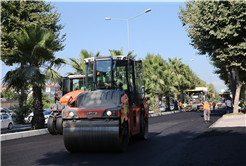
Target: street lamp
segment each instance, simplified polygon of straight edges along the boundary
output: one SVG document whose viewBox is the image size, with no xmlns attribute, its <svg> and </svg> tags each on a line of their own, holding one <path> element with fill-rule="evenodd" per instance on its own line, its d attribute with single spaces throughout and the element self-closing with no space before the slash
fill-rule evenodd
<svg viewBox="0 0 246 166">
<path fill-rule="evenodd" d="M 186 61 L 184 62 L 194 61 L 194 59 L 189 59 L 191 60 Z"/>
<path fill-rule="evenodd" d="M 127 21 L 127 25 L 128 35 L 128 43 L 129 53 L 130 51 L 130 45 L 129 30 L 129 20 L 130 20 L 145 13 L 147 13 L 151 11 L 151 9 L 148 9 L 144 11 L 144 12 L 137 15 L 128 19 L 122 19 L 108 18 L 108 17 L 104 19 L 107 20 L 114 20 Z"/>
</svg>

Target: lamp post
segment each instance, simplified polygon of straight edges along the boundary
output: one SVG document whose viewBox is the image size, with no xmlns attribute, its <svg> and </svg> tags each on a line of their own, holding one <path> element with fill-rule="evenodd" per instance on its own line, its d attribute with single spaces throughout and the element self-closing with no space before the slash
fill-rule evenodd
<svg viewBox="0 0 246 166">
<path fill-rule="evenodd" d="M 129 20 L 130 20 L 145 13 L 147 13 L 151 11 L 151 9 L 148 9 L 144 11 L 144 12 L 137 15 L 128 19 L 121 19 L 109 18 L 105 18 L 105 20 L 114 20 L 127 21 L 127 25 L 128 37 L 128 43 L 129 53 L 130 51 L 130 44 L 129 29 Z"/>
</svg>

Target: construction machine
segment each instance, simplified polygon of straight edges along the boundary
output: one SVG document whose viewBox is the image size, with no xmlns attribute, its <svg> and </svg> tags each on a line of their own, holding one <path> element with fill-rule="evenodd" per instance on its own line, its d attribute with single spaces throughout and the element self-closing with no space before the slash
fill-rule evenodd
<svg viewBox="0 0 246 166">
<path fill-rule="evenodd" d="M 126 56 L 102 56 L 98 57 L 87 58 L 84 60 L 85 68 L 86 90 L 75 98 L 71 96 L 66 107 L 62 110 L 63 128 L 63 139 L 66 149 L 71 152 L 86 151 L 125 151 L 128 145 L 129 137 L 137 135 L 143 139 L 147 139 L 148 133 L 148 107 L 146 99 L 144 95 L 143 77 L 142 62 L 141 60 L 135 60 Z"/>
<path fill-rule="evenodd" d="M 62 111 L 65 107 L 70 97 L 76 98 L 80 93 L 84 92 L 84 80 L 85 76 L 83 75 L 70 75 L 67 77 L 63 77 L 62 80 L 62 97 L 54 104 L 50 105 L 50 109 L 52 112 L 52 113 L 49 117 L 48 121 L 47 126 L 49 133 L 53 135 L 60 134 L 62 135 L 63 134 L 62 119 L 62 115 L 61 113 Z"/>
<path fill-rule="evenodd" d="M 217 107 L 220 109 L 226 108 L 226 107 L 225 103 L 226 99 L 230 98 L 230 92 L 221 92 L 223 93 L 219 93 L 219 102 L 221 102 L 217 104 Z"/>
<path fill-rule="evenodd" d="M 206 99 L 207 101 L 207 89 L 205 88 L 195 88 L 197 89 L 186 90 L 185 93 L 186 96 L 185 100 L 186 104 L 187 102 L 186 111 L 202 111 L 203 109 L 203 103 Z"/>
</svg>

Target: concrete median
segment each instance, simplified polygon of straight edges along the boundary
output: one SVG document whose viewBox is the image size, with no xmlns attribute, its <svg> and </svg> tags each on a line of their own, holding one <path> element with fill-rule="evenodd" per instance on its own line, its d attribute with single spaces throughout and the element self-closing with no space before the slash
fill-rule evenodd
<svg viewBox="0 0 246 166">
<path fill-rule="evenodd" d="M 1 134 L 1 141 L 3 141 L 15 139 L 27 137 L 41 135 L 41 134 L 45 134 L 49 133 L 47 128 L 45 129 L 34 130 L 28 131 L 20 132 L 5 134 Z"/>
</svg>

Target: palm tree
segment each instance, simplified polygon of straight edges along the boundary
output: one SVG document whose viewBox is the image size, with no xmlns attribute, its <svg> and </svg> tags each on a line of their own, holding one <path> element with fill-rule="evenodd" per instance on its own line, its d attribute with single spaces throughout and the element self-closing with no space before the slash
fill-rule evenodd
<svg viewBox="0 0 246 166">
<path fill-rule="evenodd" d="M 188 66 L 187 66 L 181 62 L 181 59 L 177 59 L 177 57 L 173 58 L 174 59 L 169 58 L 169 62 L 171 70 L 174 72 L 176 81 L 177 81 L 177 88 L 180 92 L 180 96 L 182 103 L 184 102 L 183 91 L 184 90 L 190 87 L 191 84 L 189 80 L 191 80 L 191 74 Z M 176 99 L 177 99 L 176 95 L 175 98 Z"/>
<path fill-rule="evenodd" d="M 12 55 L 6 55 L 9 62 L 16 63 L 21 65 L 20 67 L 8 72 L 4 78 L 4 82 L 16 87 L 16 88 L 20 88 L 21 84 L 24 83 L 32 86 L 33 96 L 33 102 L 34 116 L 32 122 L 32 128 L 34 129 L 43 128 L 44 126 L 43 106 L 42 101 L 42 88 L 45 84 L 47 80 L 54 82 L 58 82 L 61 80 L 61 76 L 53 68 L 58 69 L 67 62 L 63 59 L 55 57 L 54 52 L 58 50 L 64 46 L 58 44 L 54 42 L 57 36 L 52 33 L 52 31 L 43 28 L 39 26 L 32 26 L 25 30 L 22 29 L 20 33 L 16 34 L 14 37 L 16 41 L 16 49 Z M 18 84 L 17 80 L 20 80 L 19 85 Z M 17 59 L 13 59 L 13 57 L 17 57 Z"/>
<path fill-rule="evenodd" d="M 159 108 L 159 102 L 160 96 L 166 96 L 166 98 L 169 98 L 173 92 L 177 89 L 175 89 L 173 80 L 173 76 L 171 72 L 168 67 L 169 67 L 166 61 L 164 61 L 160 55 L 156 55 L 150 54 L 148 53 L 143 62 L 144 75 L 144 79 L 146 91 L 146 97 L 148 97 L 151 109 L 155 109 L 152 107 L 155 107 L 156 112 Z M 168 102 L 167 107 L 168 109 L 169 107 L 169 101 L 166 102 Z"/>
<path fill-rule="evenodd" d="M 99 56 L 100 52 L 99 50 L 96 55 L 91 54 L 89 51 L 85 50 L 81 50 L 79 59 L 73 58 L 68 58 L 71 60 L 69 64 L 75 69 L 75 72 L 69 72 L 65 74 L 70 75 L 83 75 L 84 71 L 83 66 L 83 62 L 85 58 L 89 58 L 94 56 L 97 57 Z"/>
<path fill-rule="evenodd" d="M 120 49 L 122 50 L 110 50 L 109 48 L 109 50 L 111 54 L 111 56 L 123 55 L 123 48 Z M 133 53 L 133 49 L 132 51 L 129 51 L 127 55 L 129 57 L 133 59 L 137 56 L 137 54 L 135 55 L 131 54 Z"/>
</svg>

